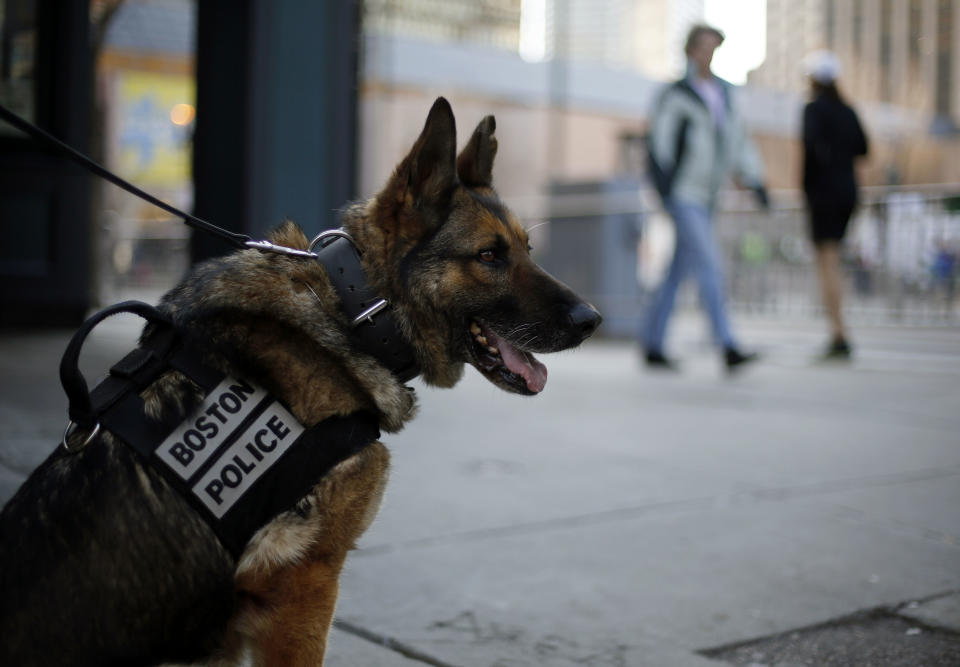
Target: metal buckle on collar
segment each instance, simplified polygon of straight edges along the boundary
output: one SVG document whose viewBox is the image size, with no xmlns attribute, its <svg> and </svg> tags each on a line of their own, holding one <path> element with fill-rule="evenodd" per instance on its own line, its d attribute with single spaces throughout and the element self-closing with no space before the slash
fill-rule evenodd
<svg viewBox="0 0 960 667">
<path fill-rule="evenodd" d="M 373 324 L 373 316 L 384 310 L 389 305 L 387 299 L 380 298 L 377 302 L 356 316 L 351 322 L 351 327 L 354 328 L 365 322 Z"/>
<path fill-rule="evenodd" d="M 76 448 L 71 448 L 68 443 L 68 439 L 71 433 L 77 426 L 77 424 L 71 420 L 65 429 L 61 443 L 66 451 L 73 454 L 77 453 L 89 445 L 94 440 L 101 430 L 101 425 L 98 421 L 80 446 Z"/>
</svg>

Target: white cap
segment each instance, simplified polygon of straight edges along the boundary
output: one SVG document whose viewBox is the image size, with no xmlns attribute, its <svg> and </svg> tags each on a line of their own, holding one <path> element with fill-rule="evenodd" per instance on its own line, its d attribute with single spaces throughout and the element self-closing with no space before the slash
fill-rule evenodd
<svg viewBox="0 0 960 667">
<path fill-rule="evenodd" d="M 804 72 L 812 79 L 818 83 L 824 84 L 828 84 L 836 81 L 840 73 L 841 67 L 839 62 L 835 55 L 831 52 L 826 50 L 821 50 L 808 54 L 803 61 Z"/>
</svg>

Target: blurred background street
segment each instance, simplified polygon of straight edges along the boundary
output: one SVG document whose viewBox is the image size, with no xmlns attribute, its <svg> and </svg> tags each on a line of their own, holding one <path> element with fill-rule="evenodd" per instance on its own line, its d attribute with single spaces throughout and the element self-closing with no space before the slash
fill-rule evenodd
<svg viewBox="0 0 960 667">
<path fill-rule="evenodd" d="M 419 390 L 421 414 L 404 432 L 384 438 L 395 457 L 392 479 L 380 516 L 348 563 L 327 664 L 516 667 L 530 665 L 959 665 L 960 659 L 960 322 L 956 309 L 960 264 L 960 0 L 350 0 L 312 3 L 295 0 L 0 0 L 0 101 L 151 193 L 222 227 L 258 238 L 287 217 L 312 234 L 337 225 L 340 206 L 375 194 L 419 133 L 431 102 L 441 94 L 452 103 L 461 139 L 486 114 L 496 115 L 499 147 L 493 185 L 530 232 L 535 259 L 601 309 L 605 324 L 581 350 L 543 358 L 551 371 L 544 395 L 531 399 L 502 394 L 471 371 L 454 391 Z M 129 297 L 154 303 L 197 261 L 226 252 L 227 247 L 76 167 L 0 121 L 0 501 L 5 501 L 59 440 L 67 418 L 56 367 L 70 334 L 88 313 Z M 673 257 L 674 227 L 647 180 L 646 140 L 657 92 L 684 72 L 683 41 L 691 25 L 705 20 L 727 33 L 713 69 L 734 84 L 746 126 L 766 166 L 771 209 L 763 210 L 733 183 L 720 194 L 715 225 L 731 317 L 738 336 L 762 360 L 731 378 L 709 338 L 692 284 L 681 290 L 666 352 L 681 362 L 681 373 L 660 375 L 643 367 L 635 339 L 642 311 Z M 833 50 L 843 70 L 839 85 L 870 137 L 870 155 L 857 166 L 861 195 L 842 249 L 844 305 L 855 353 L 848 364 L 816 361 L 828 340 L 800 185 L 802 109 L 809 96 L 802 58 L 818 48 Z M 124 316 L 101 324 L 84 350 L 83 369 L 92 381 L 132 346 L 140 323 Z"/>
</svg>

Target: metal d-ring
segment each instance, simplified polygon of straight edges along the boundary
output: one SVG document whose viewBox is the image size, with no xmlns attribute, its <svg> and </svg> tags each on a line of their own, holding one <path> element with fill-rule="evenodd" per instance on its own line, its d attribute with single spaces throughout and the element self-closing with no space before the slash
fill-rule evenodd
<svg viewBox="0 0 960 667">
<path fill-rule="evenodd" d="M 61 443 L 65 450 L 71 453 L 76 453 L 88 446 L 99 433 L 101 429 L 101 424 L 97 422 L 84 441 L 79 447 L 74 449 L 69 446 L 68 441 L 69 436 L 72 430 L 78 426 L 71 419 L 65 429 Z"/>
<path fill-rule="evenodd" d="M 313 252 L 315 246 L 319 243 L 321 244 L 321 248 L 327 245 L 326 241 L 333 238 L 343 238 L 347 240 L 359 251 L 356 243 L 352 237 L 347 232 L 342 229 L 330 229 L 322 232 L 315 237 L 310 243 L 308 247 L 308 252 Z"/>
</svg>

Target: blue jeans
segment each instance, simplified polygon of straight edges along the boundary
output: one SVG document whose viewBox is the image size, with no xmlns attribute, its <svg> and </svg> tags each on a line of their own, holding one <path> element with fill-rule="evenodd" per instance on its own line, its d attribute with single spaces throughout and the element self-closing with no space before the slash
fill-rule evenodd
<svg viewBox="0 0 960 667">
<path fill-rule="evenodd" d="M 701 301 L 707 312 L 716 341 L 725 347 L 735 347 L 724 303 L 723 276 L 720 257 L 715 240 L 711 210 L 700 204 L 671 200 L 666 207 L 675 224 L 676 244 L 673 258 L 667 274 L 648 305 L 641 328 L 640 341 L 647 351 L 662 352 L 667 324 L 675 303 L 675 297 L 680 285 L 690 272 L 694 273 L 699 286 Z"/>
</svg>

